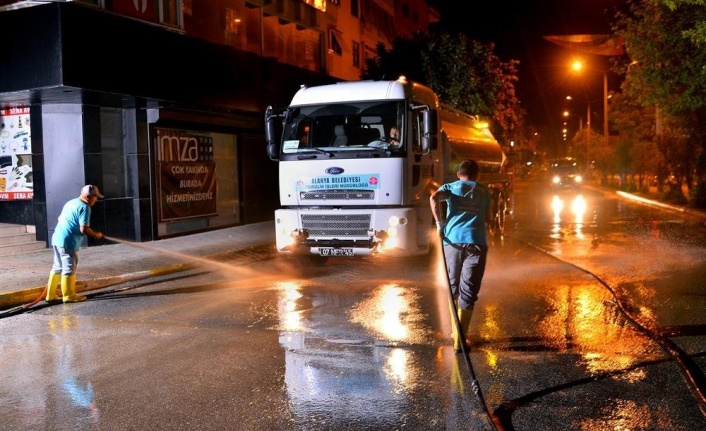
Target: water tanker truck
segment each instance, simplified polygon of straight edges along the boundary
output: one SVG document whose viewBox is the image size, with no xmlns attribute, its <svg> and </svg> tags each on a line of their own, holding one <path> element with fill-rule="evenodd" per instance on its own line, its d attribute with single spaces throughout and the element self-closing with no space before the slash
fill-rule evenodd
<svg viewBox="0 0 706 431">
<path fill-rule="evenodd" d="M 432 235 L 434 224 L 428 201 L 429 196 L 442 183 L 456 180 L 457 166 L 465 159 L 475 159 L 481 167 L 479 181 L 491 188 L 493 200 L 493 220 L 489 223 L 490 235 L 502 235 L 512 191 L 512 176 L 506 171 L 507 160 L 501 147 L 485 125 L 474 116 L 440 105 L 437 95 L 427 87 L 401 78 L 393 81 L 359 81 L 301 88 L 294 96 L 289 106 L 278 111 L 269 106 L 264 117 L 268 157 L 279 163 L 279 195 L 281 207 L 275 211 L 276 246 L 279 253 L 320 263 L 332 256 L 363 256 L 383 253 L 404 256 L 427 254 L 436 238 Z"/>
</svg>

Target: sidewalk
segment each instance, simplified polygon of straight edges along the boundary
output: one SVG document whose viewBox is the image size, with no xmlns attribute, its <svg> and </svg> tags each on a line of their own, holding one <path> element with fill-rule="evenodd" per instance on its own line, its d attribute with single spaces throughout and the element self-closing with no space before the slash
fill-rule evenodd
<svg viewBox="0 0 706 431">
<path fill-rule="evenodd" d="M 273 221 L 267 221 L 167 239 L 141 243 L 115 243 L 99 246 L 85 247 L 80 250 L 80 260 L 77 273 L 77 292 L 85 292 L 124 282 L 162 275 L 186 270 L 194 266 L 194 260 L 189 257 L 217 260 L 238 252 L 262 248 L 271 245 L 271 252 L 274 253 L 275 231 Z M 49 248 L 36 251 L 0 257 L 0 311 L 31 303 L 41 295 L 46 284 L 53 260 L 53 251 Z"/>
</svg>

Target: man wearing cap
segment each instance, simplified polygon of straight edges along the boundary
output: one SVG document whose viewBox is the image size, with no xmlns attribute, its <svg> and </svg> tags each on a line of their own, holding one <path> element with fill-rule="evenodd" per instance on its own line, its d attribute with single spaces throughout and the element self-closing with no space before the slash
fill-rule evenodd
<svg viewBox="0 0 706 431">
<path fill-rule="evenodd" d="M 96 185 L 85 185 L 81 190 L 80 196 L 69 201 L 62 208 L 52 239 L 52 245 L 54 253 L 54 262 L 50 272 L 47 287 L 46 302 L 58 300 L 57 286 L 61 283 L 62 299 L 64 303 L 71 302 L 78 302 L 86 300 L 85 296 L 77 295 L 75 290 L 76 280 L 76 271 L 79 259 L 79 250 L 85 234 L 95 239 L 100 239 L 104 237 L 103 233 L 93 230 L 90 226 L 91 208 L 99 199 L 104 197 Z"/>
</svg>

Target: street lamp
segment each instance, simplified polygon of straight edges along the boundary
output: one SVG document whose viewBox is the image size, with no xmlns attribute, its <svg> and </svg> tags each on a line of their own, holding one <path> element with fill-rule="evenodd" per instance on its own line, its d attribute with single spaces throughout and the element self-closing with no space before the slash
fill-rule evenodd
<svg viewBox="0 0 706 431">
<path fill-rule="evenodd" d="M 608 87 L 607 72 L 605 69 L 603 72 L 603 129 L 604 140 L 607 147 L 609 142 L 608 127 Z M 583 69 L 583 62 L 580 60 L 574 60 L 571 64 L 571 69 L 576 72 L 581 72 Z M 590 123 L 590 108 L 589 111 L 589 116 L 587 122 Z"/>
<path fill-rule="evenodd" d="M 586 116 L 587 114 L 587 119 L 586 126 L 587 130 L 590 130 L 591 124 L 590 102 L 587 102 L 587 111 Z M 567 94 L 566 99 L 567 100 L 572 101 L 573 97 Z M 579 126 L 579 131 L 583 128 L 580 123 Z"/>
<path fill-rule="evenodd" d="M 618 56 L 624 54 L 624 41 L 621 37 L 617 37 L 609 34 L 579 34 L 577 35 L 557 35 L 543 36 L 546 40 L 569 49 L 594 55 L 607 56 Z M 608 100 L 607 77 L 607 70 L 603 70 L 603 98 L 604 116 L 603 120 L 604 138 L 607 146 L 608 142 Z M 575 61 L 573 67 L 578 64 Z"/>
<path fill-rule="evenodd" d="M 562 126 L 562 140 L 566 142 L 568 135 L 568 117 L 570 116 L 570 112 L 568 110 L 564 110 L 562 114 L 564 118 L 564 120 Z"/>
<path fill-rule="evenodd" d="M 604 137 L 606 148 L 609 144 L 608 125 L 608 90 L 607 75 L 607 71 L 603 71 L 603 109 L 604 113 L 603 120 L 603 125 Z"/>
</svg>

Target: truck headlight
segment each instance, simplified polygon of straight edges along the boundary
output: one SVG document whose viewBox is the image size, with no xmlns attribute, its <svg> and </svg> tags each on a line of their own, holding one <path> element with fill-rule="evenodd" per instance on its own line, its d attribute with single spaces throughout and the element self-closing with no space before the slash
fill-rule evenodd
<svg viewBox="0 0 706 431">
<path fill-rule="evenodd" d="M 403 217 L 394 216 L 390 216 L 388 220 L 388 225 L 392 227 L 394 227 L 400 225 L 406 225 L 408 222 L 407 218 Z"/>
</svg>

